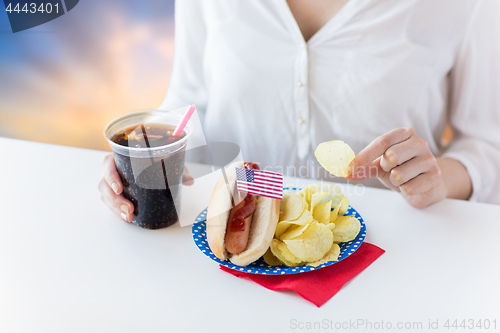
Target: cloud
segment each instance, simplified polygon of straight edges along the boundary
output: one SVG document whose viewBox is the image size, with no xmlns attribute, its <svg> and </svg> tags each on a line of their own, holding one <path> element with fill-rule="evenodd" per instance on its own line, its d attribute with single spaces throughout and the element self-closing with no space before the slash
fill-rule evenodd
<svg viewBox="0 0 500 333">
<path fill-rule="evenodd" d="M 30 140 L 106 150 L 108 146 L 102 137 L 102 128 L 112 118 L 128 111 L 158 107 L 165 96 L 172 64 L 173 46 L 173 1 L 158 1 L 153 4 L 137 1 L 111 1 L 107 2 L 89 0 L 82 2 L 72 11 L 58 19 L 14 36 L 5 34 L 0 35 L 0 50 L 9 50 L 0 52 L 0 135 Z"/>
</svg>

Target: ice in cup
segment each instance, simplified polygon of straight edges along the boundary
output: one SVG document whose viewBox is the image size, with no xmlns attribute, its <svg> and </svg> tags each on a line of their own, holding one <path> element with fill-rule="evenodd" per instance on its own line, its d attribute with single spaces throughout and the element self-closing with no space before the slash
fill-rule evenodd
<svg viewBox="0 0 500 333">
<path fill-rule="evenodd" d="M 183 115 L 157 110 L 131 112 L 118 117 L 107 124 L 104 130 L 104 135 L 113 151 L 115 163 L 123 185 L 123 196 L 134 204 L 134 216 L 133 223 L 144 228 L 153 229 L 168 227 L 178 221 L 177 209 L 180 209 L 180 194 L 187 141 L 192 131 L 190 122 L 185 128 L 183 133 L 172 142 L 168 140 L 181 120 Z"/>
</svg>

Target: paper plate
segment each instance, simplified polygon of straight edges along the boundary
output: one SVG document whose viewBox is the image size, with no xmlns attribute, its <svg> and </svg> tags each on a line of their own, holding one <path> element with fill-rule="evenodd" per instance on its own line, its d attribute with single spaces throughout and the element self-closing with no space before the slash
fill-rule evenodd
<svg viewBox="0 0 500 333">
<path fill-rule="evenodd" d="M 255 262 L 245 267 L 235 265 L 228 261 L 221 260 L 214 255 L 210 249 L 206 237 L 206 223 L 207 209 L 203 210 L 196 219 L 192 227 L 192 231 L 193 239 L 198 248 L 207 256 L 216 262 L 228 268 L 248 273 L 268 275 L 279 275 L 292 274 L 312 271 L 332 265 L 346 258 L 356 251 L 364 240 L 366 235 L 366 227 L 363 219 L 355 209 L 350 206 L 346 215 L 353 215 L 358 218 L 361 224 L 361 228 L 356 238 L 352 241 L 339 244 L 340 250 L 340 254 L 338 260 L 325 263 L 316 267 L 308 266 L 288 267 L 283 265 L 277 266 L 268 266 L 261 257 Z"/>
</svg>

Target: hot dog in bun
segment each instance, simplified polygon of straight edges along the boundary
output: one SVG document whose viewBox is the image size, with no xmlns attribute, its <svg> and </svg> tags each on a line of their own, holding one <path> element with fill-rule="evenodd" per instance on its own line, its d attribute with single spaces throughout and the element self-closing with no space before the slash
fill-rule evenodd
<svg viewBox="0 0 500 333">
<path fill-rule="evenodd" d="M 259 169 L 255 163 L 236 162 L 226 168 L 227 184 L 224 175 L 219 179 L 214 189 L 208 208 L 206 227 L 206 234 L 209 247 L 217 258 L 224 260 L 228 259 L 234 264 L 240 266 L 246 266 L 260 258 L 269 248 L 275 232 L 278 221 L 280 200 L 236 191 L 236 176 L 235 167 L 251 169 Z"/>
</svg>

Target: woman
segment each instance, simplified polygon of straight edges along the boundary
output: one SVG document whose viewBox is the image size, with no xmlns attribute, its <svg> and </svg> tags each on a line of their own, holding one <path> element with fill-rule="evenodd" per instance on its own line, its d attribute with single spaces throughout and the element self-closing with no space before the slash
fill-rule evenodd
<svg viewBox="0 0 500 333">
<path fill-rule="evenodd" d="M 307 177 L 326 178 L 325 171 L 315 166 L 314 149 L 321 142 L 337 139 L 347 142 L 358 154 L 351 164 L 353 174 L 349 179 L 374 183 L 376 177 L 387 187 L 399 192 L 411 206 L 421 208 L 447 197 L 496 203 L 500 202 L 500 45 L 500 24 L 496 18 L 500 10 L 500 2 L 493 0 L 441 0 L 429 1 L 407 0 L 259 0 L 251 1 L 183 0 L 176 3 L 175 57 L 168 94 L 161 108 L 172 109 L 194 102 L 202 115 L 205 133 L 210 141 L 227 141 L 239 144 L 245 158 L 290 174 L 290 166 L 307 171 Z M 111 157 L 104 159 L 105 172 L 99 188 L 107 205 L 128 222 L 132 219 L 132 204 L 121 196 L 122 187 Z M 447 122 L 453 127 L 454 139 L 447 148 L 442 145 L 440 140 Z"/>
</svg>

